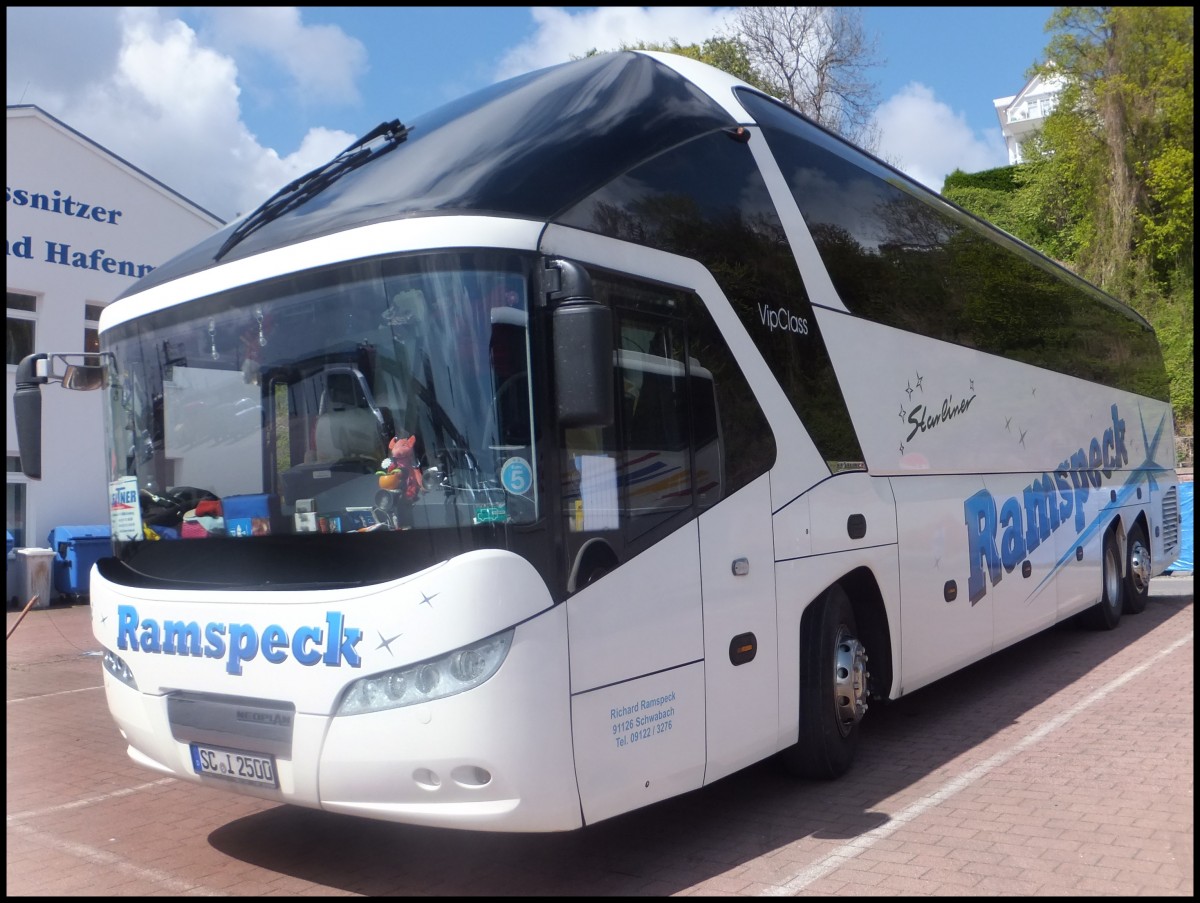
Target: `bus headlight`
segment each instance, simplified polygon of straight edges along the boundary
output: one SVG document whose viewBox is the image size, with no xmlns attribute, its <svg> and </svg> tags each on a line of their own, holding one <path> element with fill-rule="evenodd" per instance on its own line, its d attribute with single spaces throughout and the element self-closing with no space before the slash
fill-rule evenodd
<svg viewBox="0 0 1200 903">
<path fill-rule="evenodd" d="M 103 656 L 103 665 L 106 671 L 118 680 L 136 690 L 137 684 L 131 670 L 122 658 L 105 648 Z"/>
<path fill-rule="evenodd" d="M 337 715 L 352 715 L 406 706 L 454 695 L 478 686 L 495 674 L 506 657 L 514 634 L 514 628 L 502 632 L 434 659 L 357 680 L 349 686 L 337 710 Z"/>
</svg>

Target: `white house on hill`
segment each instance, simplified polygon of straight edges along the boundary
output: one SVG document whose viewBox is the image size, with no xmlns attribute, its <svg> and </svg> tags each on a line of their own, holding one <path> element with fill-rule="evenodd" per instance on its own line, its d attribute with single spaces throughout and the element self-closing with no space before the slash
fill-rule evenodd
<svg viewBox="0 0 1200 903">
<path fill-rule="evenodd" d="M 1024 141 L 1042 127 L 1045 119 L 1054 108 L 1063 86 L 1062 80 L 1054 76 L 1046 78 L 1036 74 L 1016 95 L 995 99 L 993 103 L 1007 147 L 1009 164 L 1013 165 L 1024 162 L 1022 147 Z"/>
</svg>

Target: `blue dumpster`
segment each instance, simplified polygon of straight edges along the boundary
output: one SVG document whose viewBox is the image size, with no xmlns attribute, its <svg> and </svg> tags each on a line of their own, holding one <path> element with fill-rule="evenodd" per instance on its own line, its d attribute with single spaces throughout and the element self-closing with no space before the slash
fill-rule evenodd
<svg viewBox="0 0 1200 903">
<path fill-rule="evenodd" d="M 90 572 L 93 564 L 99 559 L 112 554 L 111 531 L 109 525 L 86 525 L 82 526 L 59 526 L 52 529 L 48 535 L 48 545 L 56 553 L 53 565 L 53 583 L 55 591 L 60 595 L 75 598 L 88 595 Z"/>
</svg>

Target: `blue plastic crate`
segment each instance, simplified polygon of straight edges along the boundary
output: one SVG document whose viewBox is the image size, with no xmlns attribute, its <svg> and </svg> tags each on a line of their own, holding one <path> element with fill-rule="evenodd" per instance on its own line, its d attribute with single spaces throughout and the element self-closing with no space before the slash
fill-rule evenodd
<svg viewBox="0 0 1200 903">
<path fill-rule="evenodd" d="M 275 498 L 268 494 L 229 495 L 222 499 L 222 510 L 225 522 L 226 535 L 231 536 L 240 536 L 263 535 L 270 533 L 272 516 L 275 512 L 276 504 Z"/>
</svg>

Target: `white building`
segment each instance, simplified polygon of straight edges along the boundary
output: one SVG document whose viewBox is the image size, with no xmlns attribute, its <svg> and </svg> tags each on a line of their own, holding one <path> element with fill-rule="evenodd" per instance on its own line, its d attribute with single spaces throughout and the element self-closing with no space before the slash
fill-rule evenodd
<svg viewBox="0 0 1200 903">
<path fill-rule="evenodd" d="M 993 103 L 1007 147 L 1009 164 L 1013 165 L 1024 162 L 1022 147 L 1023 142 L 1042 127 L 1045 119 L 1054 108 L 1063 86 L 1062 80 L 1054 76 L 1045 79 L 1037 74 L 1016 95 L 995 99 Z"/>
<path fill-rule="evenodd" d="M 19 547 L 45 547 L 52 527 L 109 523 L 100 392 L 69 392 L 53 384 L 43 388 L 43 479 L 29 481 L 21 474 L 12 403 L 17 362 L 30 352 L 79 352 L 95 348 L 97 320 L 101 309 L 145 273 L 222 227 L 223 221 L 34 105 L 7 106 L 6 215 L 7 290 L 6 525 Z"/>
</svg>

